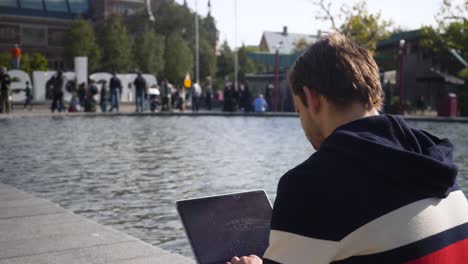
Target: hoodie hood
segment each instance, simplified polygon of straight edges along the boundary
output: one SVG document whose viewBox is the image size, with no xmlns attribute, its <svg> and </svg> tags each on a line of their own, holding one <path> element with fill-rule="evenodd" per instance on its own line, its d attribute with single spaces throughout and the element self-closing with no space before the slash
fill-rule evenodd
<svg viewBox="0 0 468 264">
<path fill-rule="evenodd" d="M 406 122 L 401 118 L 388 115 L 381 115 L 360 119 L 338 127 L 321 145 L 319 151 L 331 151 L 335 155 L 344 155 L 349 159 L 354 159 L 362 165 L 364 170 L 371 170 L 376 177 L 385 177 L 381 180 L 388 180 L 418 193 L 434 197 L 445 198 L 456 183 L 456 178 L 458 170 L 453 161 L 453 146 L 448 139 L 441 139 L 425 131 L 410 128 Z"/>
</svg>

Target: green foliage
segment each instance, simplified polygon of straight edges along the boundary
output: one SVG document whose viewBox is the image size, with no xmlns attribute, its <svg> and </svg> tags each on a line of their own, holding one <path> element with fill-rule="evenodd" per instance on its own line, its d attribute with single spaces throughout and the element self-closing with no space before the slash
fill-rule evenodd
<svg viewBox="0 0 468 264">
<path fill-rule="evenodd" d="M 333 29 L 346 35 L 358 43 L 372 51 L 375 51 L 378 42 L 390 36 L 389 26 L 393 23 L 390 21 L 383 20 L 380 12 L 375 14 L 369 13 L 366 2 L 364 1 L 357 2 L 352 6 L 342 5 L 340 9 L 340 13 L 334 14 L 331 9 L 332 7 L 331 1 L 324 0 L 320 0 L 313 3 L 321 8 L 321 12 L 316 18 L 321 20 L 330 21 Z M 340 26 L 336 25 L 341 18 L 344 18 Z"/>
<path fill-rule="evenodd" d="M 215 48 L 218 40 L 218 31 L 216 27 L 216 23 L 215 19 L 210 15 L 212 14 L 208 14 L 205 18 L 201 20 L 201 28 L 203 32 L 207 32 L 205 37 L 208 42 L 211 46 L 211 47 Z"/>
<path fill-rule="evenodd" d="M 182 37 L 178 33 L 174 33 L 168 37 L 166 41 L 165 62 L 165 76 L 170 82 L 175 83 L 182 83 L 184 79 L 186 72 L 192 72 L 194 64 L 194 58 L 192 52 Z"/>
<path fill-rule="evenodd" d="M 383 20 L 380 12 L 376 14 L 372 14 L 368 12 L 366 2 L 362 1 L 357 3 L 350 9 L 346 11 L 343 11 L 345 15 L 345 21 L 340 28 L 342 33 L 343 33 L 358 43 L 370 50 L 375 51 L 377 43 L 381 40 L 388 38 L 390 35 L 389 27 L 393 24 L 389 21 Z"/>
<path fill-rule="evenodd" d="M 217 70 L 216 59 L 215 51 L 213 47 L 209 42 L 208 40 L 204 39 L 200 39 L 200 80 L 204 80 L 209 76 L 213 77 L 216 73 Z"/>
<path fill-rule="evenodd" d="M 194 42 L 195 30 L 194 22 L 195 18 L 194 14 L 186 7 L 182 6 L 178 4 L 172 0 L 168 0 L 163 3 L 158 9 L 154 10 L 154 14 L 156 18 L 155 25 L 156 32 L 157 32 L 167 37 L 174 33 L 179 34 L 187 41 Z"/>
<path fill-rule="evenodd" d="M 48 69 L 48 61 L 46 57 L 40 53 L 33 53 L 31 59 L 31 71 L 47 71 Z"/>
<path fill-rule="evenodd" d="M 134 45 L 134 53 L 135 63 L 139 70 L 146 73 L 150 73 L 158 75 L 163 72 L 165 63 L 164 60 L 164 38 L 155 34 L 155 33 L 151 31 L 147 31 L 142 34 L 136 38 Z"/>
<path fill-rule="evenodd" d="M 307 42 L 305 38 L 301 38 L 297 43 L 295 47 L 294 52 L 301 52 L 308 48 L 309 44 Z"/>
<path fill-rule="evenodd" d="M 232 51 L 227 42 L 226 40 L 222 45 L 221 50 L 221 54 L 218 58 L 217 64 L 218 66 L 218 71 L 217 75 L 218 77 L 223 79 L 227 76 L 233 75 L 234 69 L 234 55 Z"/>
<path fill-rule="evenodd" d="M 125 72 L 129 70 L 133 62 L 131 58 L 132 50 L 132 44 L 125 25 L 119 16 L 112 16 L 100 26 L 99 31 L 98 29 L 99 35 L 98 42 L 102 51 L 102 56 L 101 69 L 110 72 Z"/>
<path fill-rule="evenodd" d="M 73 22 L 72 26 L 67 33 L 66 36 L 64 51 L 65 60 L 67 65 L 73 65 L 75 57 L 82 56 L 86 56 L 88 60 L 89 69 L 92 71 L 96 70 L 99 66 L 101 56 L 101 52 L 99 47 L 96 42 L 95 33 L 93 27 L 89 21 L 81 19 L 78 19 Z"/>
<path fill-rule="evenodd" d="M 30 56 L 27 54 L 23 54 L 21 58 L 20 65 L 20 69 L 25 72 L 30 74 L 32 73 L 31 62 Z"/>
<path fill-rule="evenodd" d="M 243 45 L 238 51 L 239 71 L 239 80 L 242 81 L 245 79 L 246 74 L 252 73 L 256 73 L 257 71 L 257 66 L 255 62 L 250 58 L 247 55 L 247 49 Z"/>
<path fill-rule="evenodd" d="M 451 57 L 447 52 L 451 49 L 455 49 L 463 58 L 468 59 L 468 19 L 468 3 L 457 6 L 450 1 L 444 0 L 436 17 L 437 27 L 426 26 L 422 28 L 422 35 L 421 46 L 429 49 L 434 53 L 439 55 L 438 58 Z M 457 96 L 458 94 L 461 115 L 468 116 L 468 68 L 465 68 L 458 72 L 458 77 L 465 79 L 465 85 L 458 87 Z M 448 62 L 448 69 L 458 71 L 460 66 L 458 62 L 453 64 L 453 63 Z"/>
<path fill-rule="evenodd" d="M 7 69 L 11 69 L 13 65 L 11 56 L 9 52 L 2 52 L 4 53 L 0 53 L 0 66 L 6 67 Z"/>
</svg>

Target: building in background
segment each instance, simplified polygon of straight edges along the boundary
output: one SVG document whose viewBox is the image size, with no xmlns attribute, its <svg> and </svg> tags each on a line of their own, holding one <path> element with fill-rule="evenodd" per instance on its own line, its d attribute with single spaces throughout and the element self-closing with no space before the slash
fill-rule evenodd
<svg viewBox="0 0 468 264">
<path fill-rule="evenodd" d="M 146 0 L 0 0 L 0 52 L 9 52 L 14 44 L 19 44 L 24 54 L 29 54 L 37 52 L 41 53 L 46 56 L 49 62 L 49 68 L 54 69 L 60 69 L 65 68 L 63 56 L 65 35 L 75 18 L 80 17 L 91 20 L 96 22 L 101 21 L 113 14 L 128 15 L 132 15 L 146 7 Z M 159 0 L 150 0 L 154 7 Z"/>
<path fill-rule="evenodd" d="M 277 49 L 280 54 L 289 54 L 297 52 L 297 47 L 303 45 L 307 46 L 315 43 L 318 39 L 318 37 L 314 35 L 293 33 L 288 33 L 288 27 L 284 26 L 282 32 L 265 31 L 262 36 L 260 44 L 260 49 L 267 52 L 272 53 L 276 53 Z"/>
</svg>

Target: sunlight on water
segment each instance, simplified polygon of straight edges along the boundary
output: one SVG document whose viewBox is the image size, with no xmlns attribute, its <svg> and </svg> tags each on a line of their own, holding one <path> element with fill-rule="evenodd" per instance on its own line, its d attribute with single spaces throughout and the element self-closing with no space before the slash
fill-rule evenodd
<svg viewBox="0 0 468 264">
<path fill-rule="evenodd" d="M 152 117 L 81 117 L 69 118 L 57 117 L 55 118 L 13 119 L 0 120 L 0 181 L 10 184 L 55 202 L 67 209 L 174 252 L 190 255 L 190 250 L 175 210 L 175 200 L 255 189 L 265 189 L 271 199 L 275 199 L 277 182 L 284 173 L 307 158 L 313 151 L 303 135 L 298 119 L 294 118 Z M 455 159 L 464 178 L 460 178 L 461 187 L 468 193 L 468 124 L 410 123 L 443 137 L 449 137 L 456 146 Z"/>
</svg>

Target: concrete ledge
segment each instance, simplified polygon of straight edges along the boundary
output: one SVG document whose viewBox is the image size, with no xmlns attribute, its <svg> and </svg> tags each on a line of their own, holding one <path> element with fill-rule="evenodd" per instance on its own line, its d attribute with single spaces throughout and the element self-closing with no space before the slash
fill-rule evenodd
<svg viewBox="0 0 468 264">
<path fill-rule="evenodd" d="M 119 263 L 126 264 L 149 263 L 172 263 L 189 264 L 196 263 L 189 258 L 163 250 L 123 233 L 72 213 L 46 200 L 38 198 L 7 185 L 0 183 L 0 264 L 19 264 L 28 263 L 47 264 L 64 263 L 69 264 L 80 263 Z"/>
<path fill-rule="evenodd" d="M 5 119 L 21 118 L 44 117 L 62 118 L 69 117 L 117 117 L 121 116 L 142 117 L 164 117 L 179 116 L 197 117 L 202 116 L 225 117 L 260 117 L 264 118 L 273 117 L 289 117 L 298 118 L 298 114 L 294 112 L 277 112 L 255 113 L 230 112 L 210 111 L 193 112 L 190 111 L 186 112 L 159 112 L 151 113 L 153 112 L 137 113 L 132 112 L 106 113 L 102 113 L 98 112 L 94 113 L 86 113 L 82 112 L 78 113 L 69 113 L 65 112 L 61 113 L 39 112 L 37 113 L 21 112 L 9 114 L 0 114 L 0 120 Z M 444 117 L 422 116 L 402 116 L 405 120 L 410 121 L 438 122 L 451 123 L 468 123 L 468 117 Z"/>
</svg>

